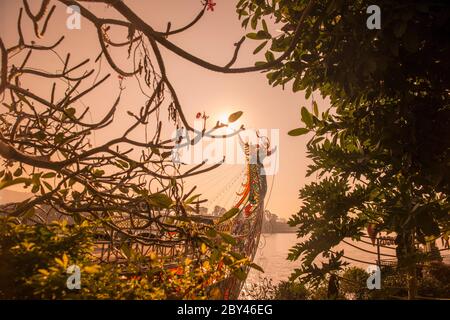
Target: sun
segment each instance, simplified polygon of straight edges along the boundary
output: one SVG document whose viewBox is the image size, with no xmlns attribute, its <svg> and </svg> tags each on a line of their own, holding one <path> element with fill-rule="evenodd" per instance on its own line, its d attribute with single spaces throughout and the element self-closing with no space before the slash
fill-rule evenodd
<svg viewBox="0 0 450 320">
<path fill-rule="evenodd" d="M 218 120 L 221 123 L 226 125 L 226 129 L 225 130 L 227 134 L 232 133 L 234 133 L 237 129 L 238 131 L 238 126 L 237 122 L 230 123 L 228 119 L 229 115 L 229 114 L 224 112 L 219 115 Z"/>
<path fill-rule="evenodd" d="M 224 113 L 223 113 L 219 115 L 218 120 L 219 121 L 224 124 L 228 124 L 228 114 Z"/>
</svg>

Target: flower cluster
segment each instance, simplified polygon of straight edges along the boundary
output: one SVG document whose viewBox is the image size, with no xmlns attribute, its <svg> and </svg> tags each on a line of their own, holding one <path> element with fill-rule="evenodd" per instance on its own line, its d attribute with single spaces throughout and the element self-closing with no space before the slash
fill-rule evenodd
<svg viewBox="0 0 450 320">
<path fill-rule="evenodd" d="M 213 0 L 207 0 L 206 6 L 207 4 L 207 10 L 214 11 L 214 6 L 216 6 L 216 3 L 213 2 Z"/>
</svg>

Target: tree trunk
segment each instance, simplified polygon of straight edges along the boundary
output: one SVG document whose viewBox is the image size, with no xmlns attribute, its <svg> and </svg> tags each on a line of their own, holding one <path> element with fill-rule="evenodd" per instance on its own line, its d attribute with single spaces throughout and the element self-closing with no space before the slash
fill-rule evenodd
<svg viewBox="0 0 450 320">
<path fill-rule="evenodd" d="M 407 281 L 408 283 L 408 298 L 409 300 L 413 300 L 416 299 L 417 293 L 417 278 L 416 269 L 416 265 L 415 263 L 408 267 Z"/>
<path fill-rule="evenodd" d="M 408 300 L 412 300 L 416 299 L 417 293 L 417 270 L 416 265 L 415 258 L 413 258 L 408 267 L 407 272 L 408 295 Z M 409 252 L 411 258 L 414 254 L 416 249 L 415 246 L 415 232 L 412 232 L 411 236 L 409 238 Z"/>
</svg>

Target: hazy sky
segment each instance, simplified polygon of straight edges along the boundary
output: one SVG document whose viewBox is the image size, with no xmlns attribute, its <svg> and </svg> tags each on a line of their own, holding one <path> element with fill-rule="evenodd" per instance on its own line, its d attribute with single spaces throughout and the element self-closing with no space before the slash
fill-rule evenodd
<svg viewBox="0 0 450 320">
<path fill-rule="evenodd" d="M 240 120 L 247 128 L 280 129 L 279 164 L 279 171 L 272 182 L 273 177 L 269 177 L 269 188 L 273 182 L 273 189 L 266 208 L 285 218 L 296 212 L 299 208 L 298 191 L 307 181 L 305 177 L 307 163 L 305 147 L 308 137 L 289 137 L 286 132 L 300 126 L 300 105 L 311 106 L 311 101 L 305 101 L 303 93 L 293 94 L 289 84 L 284 91 L 279 87 L 273 88 L 268 84 L 265 74 L 257 73 L 226 75 L 205 70 L 163 49 L 168 75 L 174 85 L 188 119 L 192 122 L 197 112 L 204 111 L 214 120 L 239 110 L 245 112 Z M 216 0 L 215 12 L 207 11 L 202 19 L 196 26 L 181 34 L 169 37 L 171 41 L 193 54 L 220 65 L 225 65 L 230 59 L 234 50 L 233 43 L 237 42 L 243 34 L 250 32 L 242 29 L 235 10 L 236 1 L 226 0 Z M 164 31 L 169 20 L 173 29 L 185 25 L 198 13 L 201 7 L 201 0 L 129 0 L 125 2 L 137 11 L 135 12 L 155 29 Z M 49 38 L 49 43 L 63 33 L 66 37 L 60 51 L 70 51 L 73 55 L 73 62 L 80 62 L 83 57 L 89 56 L 95 58 L 98 52 L 98 44 L 94 30 L 88 21 L 82 20 L 81 30 L 68 30 L 64 24 L 68 16 L 63 5 L 58 6 L 45 39 Z M 124 94 L 121 111 L 124 117 L 116 117 L 115 124 L 100 134 L 96 134 L 94 143 L 99 144 L 103 141 L 115 137 L 117 133 L 129 120 L 126 115 L 126 110 L 137 108 L 146 100 L 132 93 L 137 84 L 127 79 L 124 84 L 127 88 Z M 202 189 L 210 193 L 207 198 L 211 199 L 223 189 L 230 188 L 229 192 L 233 192 L 238 183 L 232 182 L 242 169 L 224 167 L 194 182 L 204 185 Z M 0 1 L 0 35 L 9 47 L 17 41 L 16 23 L 21 0 Z M 102 118 L 115 98 L 114 93 L 118 80 L 102 89 L 93 97 L 83 102 L 91 107 L 91 116 L 93 120 Z M 244 66 L 253 65 L 257 58 L 251 54 L 258 42 L 247 39 L 242 48 L 236 66 Z M 40 56 L 36 54 L 32 63 L 39 64 L 44 69 L 61 64 L 55 56 Z M 30 78 L 28 85 L 49 93 L 49 86 L 33 82 Z M 89 8 L 96 8 L 97 13 L 110 12 L 111 9 L 99 9 L 98 5 L 93 5 L 83 2 Z M 322 109 L 326 104 L 319 99 L 319 105 Z M 30 29 L 30 25 L 24 22 L 24 28 Z"/>
</svg>

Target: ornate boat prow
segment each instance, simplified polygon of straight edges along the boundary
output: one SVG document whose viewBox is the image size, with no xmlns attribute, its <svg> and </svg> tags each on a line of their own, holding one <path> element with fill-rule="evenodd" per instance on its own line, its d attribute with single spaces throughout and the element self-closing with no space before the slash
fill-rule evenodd
<svg viewBox="0 0 450 320">
<path fill-rule="evenodd" d="M 243 147 L 246 155 L 247 171 L 247 180 L 242 192 L 238 193 L 240 197 L 233 207 L 239 209 L 239 213 L 234 217 L 219 227 L 220 231 L 229 232 L 236 240 L 235 251 L 248 258 L 253 261 L 257 251 L 261 233 L 264 215 L 264 201 L 267 190 L 267 182 L 263 164 L 263 158 L 271 153 L 268 143 L 262 147 L 258 144 L 254 145 L 243 143 Z M 221 290 L 223 299 L 237 299 L 239 296 L 250 268 L 245 269 L 245 277 L 240 279 L 235 276 L 229 277 L 218 286 Z"/>
</svg>

